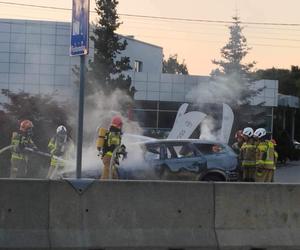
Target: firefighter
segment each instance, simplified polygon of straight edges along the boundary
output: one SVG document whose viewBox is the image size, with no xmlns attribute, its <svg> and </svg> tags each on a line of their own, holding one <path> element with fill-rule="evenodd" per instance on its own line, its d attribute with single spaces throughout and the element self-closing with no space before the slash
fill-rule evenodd
<svg viewBox="0 0 300 250">
<path fill-rule="evenodd" d="M 97 145 L 97 149 L 99 150 L 100 154 L 102 157 L 103 167 L 101 177 L 101 179 L 109 179 L 110 167 L 110 165 L 114 163 L 110 161 L 116 159 L 112 159 L 113 154 L 114 150 L 118 147 L 121 146 L 122 128 L 123 123 L 121 117 L 115 115 L 112 119 L 110 128 L 109 129 L 105 134 L 103 142 L 103 145 L 98 145 L 98 142 Z M 112 172 L 113 170 L 112 175 L 113 179 L 117 179 L 118 175 L 115 167 L 113 167 Z M 120 150 L 124 149 L 124 148 L 123 144 L 120 148 Z M 100 134 L 99 137 L 101 137 Z"/>
<path fill-rule="evenodd" d="M 275 169 L 276 171 L 278 160 L 278 153 L 276 147 L 277 147 L 277 143 L 275 139 L 271 139 L 272 144 L 273 142 L 274 148 L 274 161 Z M 272 180 L 271 182 L 274 182 L 274 174 Z"/>
<path fill-rule="evenodd" d="M 239 156 L 240 155 L 240 151 L 243 144 L 245 140 L 244 141 L 243 133 L 242 135 L 243 130 L 238 130 L 235 134 L 235 138 L 236 142 L 232 145 L 232 148 L 237 155 Z M 237 172 L 238 176 L 238 180 L 242 180 L 243 178 L 243 169 L 242 171 L 241 163 L 239 158 L 238 156 L 238 161 L 239 160 Z"/>
<path fill-rule="evenodd" d="M 243 134 L 243 130 L 238 130 L 235 134 L 235 138 L 236 142 L 232 145 L 232 149 L 234 150 L 237 155 L 241 154 L 240 153 L 241 146 L 242 146 L 245 140 L 244 139 Z"/>
<path fill-rule="evenodd" d="M 36 147 L 32 139 L 32 135 L 33 123 L 29 120 L 24 120 L 20 123 L 20 127 L 18 132 L 13 132 L 11 142 L 12 147 L 11 162 L 11 169 L 10 178 L 26 178 L 29 168 L 29 158 L 27 153 L 26 155 L 26 148 L 34 149 L 35 151 Z"/>
<path fill-rule="evenodd" d="M 275 166 L 275 154 L 274 145 L 271 141 L 267 140 L 266 139 L 266 130 L 263 128 L 258 128 L 254 133 L 254 137 L 257 141 L 256 160 L 257 170 L 256 168 L 255 181 L 258 182 L 272 182 L 274 178 Z"/>
<path fill-rule="evenodd" d="M 277 143 L 275 139 L 271 139 L 272 144 L 273 142 L 274 148 L 274 156 L 275 168 L 277 166 L 278 158 L 278 153 L 276 147 L 277 147 Z"/>
<path fill-rule="evenodd" d="M 242 146 L 240 152 L 240 156 L 239 156 L 241 164 L 243 175 L 243 181 L 249 182 L 253 182 L 255 181 L 256 163 L 256 146 L 253 137 L 254 132 L 252 128 L 248 127 L 247 127 L 243 129 L 242 133 L 245 141 Z"/>
<path fill-rule="evenodd" d="M 64 160 L 67 149 L 67 130 L 65 126 L 61 125 L 57 127 L 55 136 L 51 138 L 48 144 L 48 149 L 51 155 L 51 159 L 50 166 L 47 176 L 47 178 L 52 178 L 54 174 L 55 173 L 61 171 L 65 166 L 65 162 L 59 159 L 60 158 Z"/>
</svg>

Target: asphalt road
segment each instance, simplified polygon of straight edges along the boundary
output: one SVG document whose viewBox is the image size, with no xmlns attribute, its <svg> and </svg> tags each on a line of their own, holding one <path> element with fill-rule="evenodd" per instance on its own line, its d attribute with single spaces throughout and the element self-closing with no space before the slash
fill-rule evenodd
<svg viewBox="0 0 300 250">
<path fill-rule="evenodd" d="M 275 182 L 279 183 L 300 183 L 300 161 L 291 161 L 289 162 L 288 162 L 284 165 L 280 164 L 277 168 L 276 172 L 275 173 Z"/>
</svg>

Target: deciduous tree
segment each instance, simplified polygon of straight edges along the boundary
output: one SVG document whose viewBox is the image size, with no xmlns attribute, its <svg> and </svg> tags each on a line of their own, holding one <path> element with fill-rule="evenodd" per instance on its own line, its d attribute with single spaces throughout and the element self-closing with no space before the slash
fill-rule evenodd
<svg viewBox="0 0 300 250">
<path fill-rule="evenodd" d="M 51 96 L 43 95 L 32 95 L 23 92 L 19 93 L 13 93 L 7 90 L 2 90 L 2 94 L 7 97 L 8 101 L 9 102 L 1 103 L 0 116 L 0 133 L 1 137 L 0 142 L 0 148 L 10 145 L 11 141 L 12 132 L 18 131 L 20 123 L 23 119 L 28 119 L 32 121 L 34 125 L 33 132 L 33 140 L 40 150 L 46 152 L 48 151 L 47 145 L 49 140 L 55 133 L 58 125 L 65 125 L 68 129 L 69 134 L 71 135 L 71 126 L 68 121 L 69 113 L 71 109 L 65 104 L 58 104 Z M 0 155 L 1 168 L 0 169 L 0 176 L 5 177 L 9 176 L 10 156 L 10 151 L 7 151 Z M 39 158 L 39 167 L 48 168 L 49 158 Z"/>
<path fill-rule="evenodd" d="M 184 59 L 180 64 L 178 60 L 178 55 L 176 54 L 174 55 L 170 55 L 168 59 L 167 60 L 163 59 L 163 73 L 177 74 L 188 75 L 188 71 L 187 64 L 186 66 Z"/>
</svg>

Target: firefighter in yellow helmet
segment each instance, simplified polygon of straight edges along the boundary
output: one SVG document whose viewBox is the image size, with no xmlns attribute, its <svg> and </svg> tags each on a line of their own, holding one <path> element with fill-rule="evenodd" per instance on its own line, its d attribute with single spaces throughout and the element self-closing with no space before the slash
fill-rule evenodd
<svg viewBox="0 0 300 250">
<path fill-rule="evenodd" d="M 24 120 L 20 123 L 20 127 L 18 132 L 13 132 L 11 142 L 12 147 L 11 162 L 11 167 L 10 178 L 26 178 L 29 167 L 29 161 L 28 154 L 26 154 L 26 148 L 36 149 L 36 147 L 32 139 L 32 135 L 33 123 L 29 120 Z"/>
<path fill-rule="evenodd" d="M 258 128 L 254 133 L 254 137 L 257 141 L 257 152 L 256 161 L 257 167 L 255 177 L 255 181 L 258 182 L 272 182 L 274 177 L 274 173 L 276 168 L 275 165 L 275 155 L 274 144 L 270 141 L 265 139 L 266 135 L 266 130 L 263 128 Z"/>
<path fill-rule="evenodd" d="M 67 149 L 67 130 L 65 126 L 61 125 L 57 127 L 55 136 L 51 138 L 48 144 L 48 149 L 51 155 L 51 159 L 50 166 L 47 176 L 47 178 L 51 178 L 55 177 L 53 175 L 58 172 L 62 170 L 65 166 L 65 162 L 59 159 L 64 159 Z"/>
<path fill-rule="evenodd" d="M 249 182 L 253 182 L 255 181 L 256 163 L 256 146 L 253 137 L 254 132 L 252 128 L 248 127 L 247 127 L 243 129 L 242 133 L 245 141 L 242 146 L 240 152 L 240 159 L 243 175 L 243 181 Z"/>
<path fill-rule="evenodd" d="M 109 175 L 111 162 L 113 154 L 114 150 L 119 146 L 121 145 L 122 129 L 122 128 L 123 123 L 121 117 L 115 115 L 112 119 L 110 128 L 109 129 L 106 133 L 104 139 L 104 144 L 102 149 L 98 148 L 98 150 L 102 150 L 102 157 L 103 167 L 101 177 L 101 179 L 109 179 Z M 112 171 L 112 175 L 113 179 L 117 179 L 118 177 L 117 172 L 115 168 L 113 168 Z"/>
</svg>

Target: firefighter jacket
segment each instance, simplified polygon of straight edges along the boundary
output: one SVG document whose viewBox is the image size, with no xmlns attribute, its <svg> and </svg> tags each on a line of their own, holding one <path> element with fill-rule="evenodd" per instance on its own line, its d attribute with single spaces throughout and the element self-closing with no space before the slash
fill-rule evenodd
<svg viewBox="0 0 300 250">
<path fill-rule="evenodd" d="M 232 148 L 237 155 L 239 155 L 241 152 L 241 147 L 243 143 L 235 142 L 232 146 Z"/>
<path fill-rule="evenodd" d="M 51 138 L 48 144 L 48 149 L 50 153 L 52 156 L 50 165 L 53 167 L 64 167 L 64 162 L 58 160 L 57 157 L 64 157 L 66 150 L 66 143 L 64 142 L 60 142 L 58 141 L 56 136 L 55 136 Z"/>
<path fill-rule="evenodd" d="M 267 141 L 259 142 L 259 144 L 257 146 L 256 163 L 258 168 L 268 169 L 273 170 L 275 170 L 276 166 L 275 167 L 276 155 L 274 148 L 274 144 L 270 141 L 266 140 Z"/>
<path fill-rule="evenodd" d="M 112 156 L 113 152 L 117 146 L 121 145 L 121 130 L 113 126 L 112 125 L 107 133 L 106 132 L 105 138 L 103 150 L 103 156 L 107 155 L 108 156 Z"/>
<path fill-rule="evenodd" d="M 252 141 L 247 141 L 249 142 L 244 142 L 241 148 L 240 153 L 240 159 L 241 165 L 243 168 L 252 167 L 256 167 L 256 144 Z"/>
<path fill-rule="evenodd" d="M 14 160 L 23 160 L 27 161 L 28 160 L 24 150 L 26 148 L 24 147 L 32 148 L 36 148 L 36 147 L 30 136 L 25 136 L 23 133 L 19 132 L 13 132 L 11 142 L 12 148 L 12 152 L 11 159 Z"/>
</svg>

